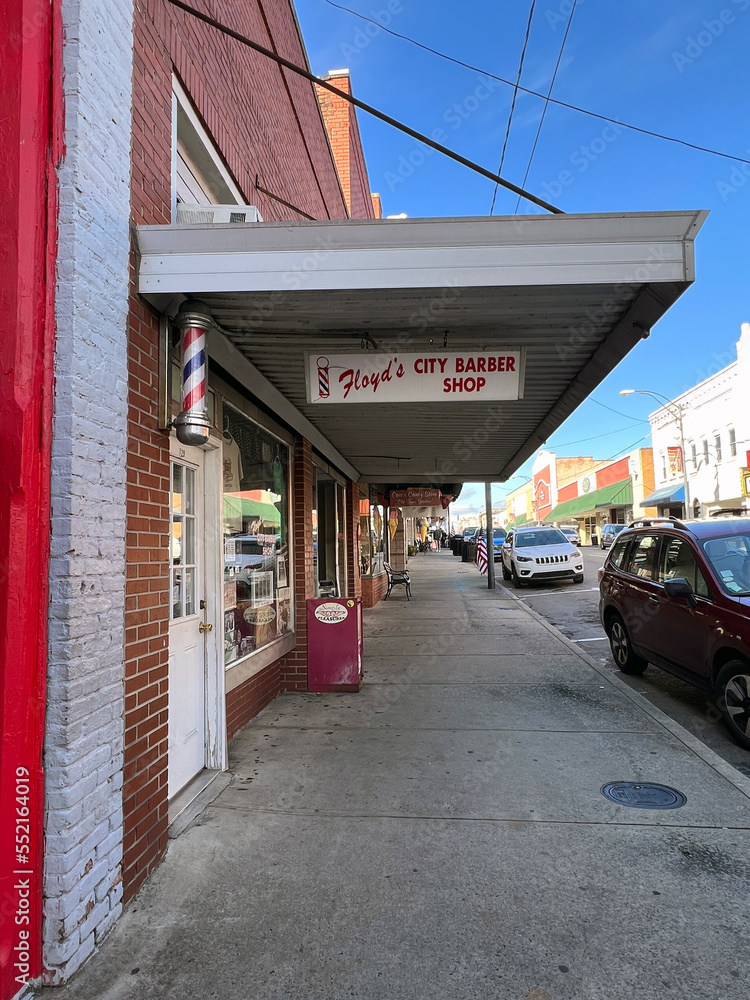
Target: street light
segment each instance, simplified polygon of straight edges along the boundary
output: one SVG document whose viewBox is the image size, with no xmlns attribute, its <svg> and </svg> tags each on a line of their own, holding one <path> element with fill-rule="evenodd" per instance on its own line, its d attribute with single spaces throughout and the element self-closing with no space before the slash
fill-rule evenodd
<svg viewBox="0 0 750 1000">
<path fill-rule="evenodd" d="M 685 516 L 690 517 L 689 483 L 688 479 L 683 426 L 683 406 L 660 393 L 646 390 L 623 389 L 619 394 L 624 397 L 634 394 L 642 394 L 650 396 L 669 409 L 674 408 L 672 412 L 676 413 L 679 430 L 683 479 L 685 498 Z"/>
</svg>

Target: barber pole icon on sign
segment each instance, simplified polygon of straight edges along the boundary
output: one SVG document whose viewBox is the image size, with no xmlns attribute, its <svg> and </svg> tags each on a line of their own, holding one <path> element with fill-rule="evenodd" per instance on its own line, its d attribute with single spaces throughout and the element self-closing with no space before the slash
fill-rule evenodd
<svg viewBox="0 0 750 1000">
<path fill-rule="evenodd" d="M 318 381 L 318 392 L 320 398 L 328 398 L 330 395 L 330 378 L 329 369 L 330 363 L 328 358 L 324 357 L 318 357 L 317 361 Z"/>
</svg>

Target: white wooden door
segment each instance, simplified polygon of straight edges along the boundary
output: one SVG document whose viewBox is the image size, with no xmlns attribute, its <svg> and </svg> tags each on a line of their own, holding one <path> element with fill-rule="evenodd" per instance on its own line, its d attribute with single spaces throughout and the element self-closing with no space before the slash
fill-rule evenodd
<svg viewBox="0 0 750 1000">
<path fill-rule="evenodd" d="M 170 799 L 206 765 L 206 679 L 207 633 L 204 618 L 205 596 L 205 522 L 204 453 L 198 449 L 179 446 L 177 455 L 173 455 L 171 465 L 170 562 L 170 602 L 168 730 L 169 740 L 168 792 Z"/>
</svg>

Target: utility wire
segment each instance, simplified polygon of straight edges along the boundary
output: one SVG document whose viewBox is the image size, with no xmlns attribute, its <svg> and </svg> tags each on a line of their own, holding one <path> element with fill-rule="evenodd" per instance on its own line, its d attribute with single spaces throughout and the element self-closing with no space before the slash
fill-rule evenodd
<svg viewBox="0 0 750 1000">
<path fill-rule="evenodd" d="M 595 403 L 595 404 L 608 410 L 611 412 L 624 417 L 627 419 L 635 419 L 643 423 L 649 423 L 649 421 L 643 418 L 634 418 L 632 414 L 626 414 L 622 411 L 614 409 L 604 404 L 593 398 L 593 396 L 589 396 L 588 400 Z"/>
<path fill-rule="evenodd" d="M 334 86 L 327 80 L 317 77 L 306 69 L 286 59 L 180 0 L 167 0 L 171 5 L 206 23 L 220 32 L 274 61 L 294 73 L 335 94 L 356 107 L 430 147 L 542 208 L 554 214 L 564 214 L 562 210 L 541 199 L 527 191 L 421 133 Z"/>
<path fill-rule="evenodd" d="M 557 76 L 560 67 L 578 0 L 573 0 L 571 10 L 562 40 L 560 49 L 547 94 L 524 176 L 522 186 L 526 184 L 530 171 L 535 153 L 549 105 L 552 92 Z M 514 209 L 514 214 L 517 214 L 521 200 L 519 196 Z"/>
<path fill-rule="evenodd" d="M 604 121 L 635 132 L 684 146 L 688 148 L 741 163 L 750 164 L 750 160 L 739 156 L 692 143 L 686 140 L 660 133 L 595 112 L 561 100 L 549 97 L 550 103 L 599 120 Z M 323 0 L 329 5 L 375 25 L 381 30 L 443 59 L 512 87 L 512 81 L 470 64 L 426 45 L 408 36 L 389 29 L 378 22 L 331 0 Z M 546 96 L 539 92 L 519 85 L 518 91 L 547 100 Z"/>
<path fill-rule="evenodd" d="M 517 75 L 501 154 L 500 163 L 497 172 L 499 176 L 502 172 L 504 162 L 521 78 L 524 62 L 529 40 L 536 0 L 531 0 L 531 2 L 525 35 L 520 57 Z M 493 216 L 498 188 L 497 182 L 494 188 L 490 212 L 490 216 Z"/>
<path fill-rule="evenodd" d="M 626 427 L 620 428 L 616 430 L 597 435 L 587 437 L 583 439 L 579 439 L 575 441 L 562 443 L 553 442 L 549 442 L 548 447 L 554 450 L 561 448 L 568 447 L 582 443 L 586 443 L 590 441 L 599 439 L 621 433 L 634 428 L 637 423 L 642 422 L 639 418 L 633 418 L 633 422 Z"/>
</svg>

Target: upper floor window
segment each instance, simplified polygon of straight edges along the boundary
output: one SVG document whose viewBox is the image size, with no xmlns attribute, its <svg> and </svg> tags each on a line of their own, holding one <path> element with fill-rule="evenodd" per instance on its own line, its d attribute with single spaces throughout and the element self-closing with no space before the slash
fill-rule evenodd
<svg viewBox="0 0 750 1000">
<path fill-rule="evenodd" d="M 736 440 L 736 433 L 734 428 L 730 428 L 728 432 L 729 442 L 729 449 L 731 457 L 735 457 L 737 453 Z"/>
<path fill-rule="evenodd" d="M 662 453 L 661 457 L 662 461 L 662 479 L 665 480 L 667 479 L 667 461 L 666 456 Z"/>
<path fill-rule="evenodd" d="M 714 445 L 716 460 L 717 463 L 721 462 L 722 458 L 722 453 L 721 436 L 717 433 L 714 438 Z"/>
<path fill-rule="evenodd" d="M 216 146 L 201 122 L 189 97 L 177 78 L 173 76 L 172 192 L 173 219 L 176 220 L 176 207 L 178 203 L 205 205 L 214 204 L 242 204 L 245 200 L 223 161 Z"/>
<path fill-rule="evenodd" d="M 705 465 L 709 465 L 709 445 L 707 439 L 702 440 L 703 460 Z"/>
<path fill-rule="evenodd" d="M 697 470 L 698 461 L 697 456 L 697 447 L 695 442 L 691 442 L 691 460 L 693 471 Z"/>
</svg>

